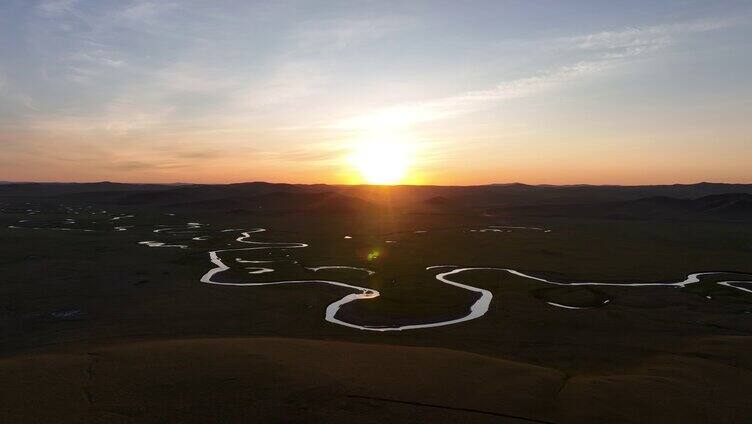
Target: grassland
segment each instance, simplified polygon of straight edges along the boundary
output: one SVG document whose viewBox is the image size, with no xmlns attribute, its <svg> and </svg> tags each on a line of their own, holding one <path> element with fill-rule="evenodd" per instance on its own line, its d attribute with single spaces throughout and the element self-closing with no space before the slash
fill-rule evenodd
<svg viewBox="0 0 752 424">
<path fill-rule="evenodd" d="M 0 219 L 0 313 L 2 325 L 0 374 L 4 383 L 0 395 L 5 422 L 82 422 L 238 421 L 291 422 L 413 421 L 516 422 L 639 422 L 743 422 L 752 412 L 746 397 L 752 384 L 750 345 L 752 295 L 714 282 L 744 276 L 711 276 L 689 287 L 552 286 L 494 270 L 460 273 L 455 280 L 493 292 L 490 310 L 481 318 L 452 326 L 390 333 L 371 333 L 334 325 L 323 320 L 325 307 L 352 291 L 320 284 L 255 287 L 225 287 L 202 284 L 199 279 L 212 267 L 207 251 L 238 246 L 236 229 L 263 227 L 269 230 L 253 239 L 271 242 L 306 242 L 309 248 L 237 252 L 242 260 L 282 260 L 271 274 L 247 275 L 241 268 L 222 277 L 234 281 L 330 279 L 376 289 L 380 298 L 346 304 L 339 313 L 349 321 L 378 325 L 450 319 L 466 312 L 474 293 L 437 282 L 432 265 L 511 268 L 562 281 L 638 282 L 682 280 L 689 273 L 704 271 L 752 272 L 752 227 L 742 222 L 637 220 L 497 217 L 473 213 L 364 212 L 254 215 L 226 212 L 123 205 L 81 210 L 67 231 L 53 230 L 72 214 L 55 203 L 40 202 L 28 208 L 6 208 Z M 552 231 L 471 232 L 492 225 L 538 226 Z M 323 264 L 371 268 L 375 275 L 346 270 L 306 270 Z M 154 240 L 187 248 L 148 248 L 139 241 Z M 200 232 L 181 233 L 188 221 L 201 223 Z M 557 308 L 546 302 L 584 307 L 577 310 Z M 50 406 L 36 409 L 36 399 Z"/>
</svg>

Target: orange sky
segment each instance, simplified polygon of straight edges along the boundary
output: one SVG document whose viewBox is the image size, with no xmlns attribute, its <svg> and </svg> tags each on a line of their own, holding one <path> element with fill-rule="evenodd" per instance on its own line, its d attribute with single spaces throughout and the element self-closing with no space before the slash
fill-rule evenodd
<svg viewBox="0 0 752 424">
<path fill-rule="evenodd" d="M 730 2 L 633 2 L 607 6 L 586 1 L 553 2 L 543 9 L 527 2 L 477 2 L 477 7 L 397 1 L 388 8 L 360 2 L 337 7 L 294 2 L 261 6 L 255 3 L 209 4 L 47 0 L 39 2 L 6 2 L 0 10 L 0 181 L 94 181 L 223 183 L 259 180 L 298 183 L 399 183 L 461 185 L 513 182 L 536 184 L 663 184 L 707 181 L 752 183 L 749 160 L 752 156 L 752 6 Z"/>
</svg>

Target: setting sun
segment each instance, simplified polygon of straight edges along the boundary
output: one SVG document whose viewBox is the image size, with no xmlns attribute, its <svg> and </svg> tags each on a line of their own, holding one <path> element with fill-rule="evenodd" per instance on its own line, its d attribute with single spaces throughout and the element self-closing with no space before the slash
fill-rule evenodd
<svg viewBox="0 0 752 424">
<path fill-rule="evenodd" d="M 373 184 L 398 184 L 406 178 L 411 164 L 411 152 L 407 143 L 395 138 L 379 138 L 377 139 L 365 140 L 357 144 L 350 158 L 352 164 L 366 183 Z"/>
</svg>

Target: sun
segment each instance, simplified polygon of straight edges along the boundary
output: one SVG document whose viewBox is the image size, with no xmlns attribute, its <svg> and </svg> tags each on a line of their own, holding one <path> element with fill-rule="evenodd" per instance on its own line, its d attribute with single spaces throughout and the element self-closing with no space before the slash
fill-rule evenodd
<svg viewBox="0 0 752 424">
<path fill-rule="evenodd" d="M 378 138 L 374 139 L 364 140 L 357 143 L 349 160 L 357 170 L 364 181 L 370 184 L 387 185 L 397 184 L 403 181 L 407 176 L 411 162 L 411 153 L 409 144 L 397 138 Z"/>
</svg>

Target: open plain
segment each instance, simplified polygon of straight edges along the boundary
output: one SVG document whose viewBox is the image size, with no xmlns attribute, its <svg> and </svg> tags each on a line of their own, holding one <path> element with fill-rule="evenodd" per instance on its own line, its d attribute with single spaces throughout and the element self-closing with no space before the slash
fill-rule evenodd
<svg viewBox="0 0 752 424">
<path fill-rule="evenodd" d="M 2 187 L 0 317 L 2 336 L 0 414 L 5 422 L 293 422 L 413 422 L 638 422 L 643 415 L 667 422 L 744 422 L 752 413 L 747 397 L 752 387 L 752 233 L 744 203 L 746 186 L 720 185 L 607 189 L 596 187 L 485 186 L 480 188 L 295 186 L 260 184 L 229 186 L 132 186 L 105 183 L 92 185 L 6 185 Z M 727 202 L 710 209 L 664 208 L 665 199 L 649 195 L 668 190 L 678 199 L 717 198 Z M 592 216 L 573 216 L 573 199 Z"/>
</svg>

